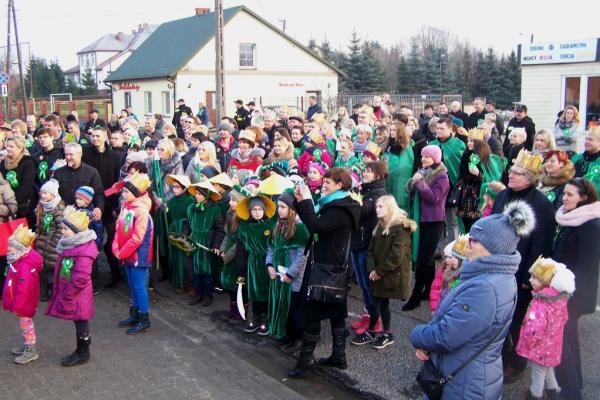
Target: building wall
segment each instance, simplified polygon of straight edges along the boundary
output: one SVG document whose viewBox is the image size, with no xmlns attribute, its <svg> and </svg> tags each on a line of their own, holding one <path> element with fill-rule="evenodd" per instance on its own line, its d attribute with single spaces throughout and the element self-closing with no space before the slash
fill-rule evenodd
<svg viewBox="0 0 600 400">
<path fill-rule="evenodd" d="M 580 98 L 581 109 L 585 105 L 587 94 L 587 77 L 600 75 L 600 63 L 596 62 L 584 63 L 522 66 L 521 100 L 527 105 L 529 115 L 536 124 L 536 129 L 547 128 L 553 128 L 557 113 L 564 108 L 564 82 L 566 77 L 581 77 Z"/>
<path fill-rule="evenodd" d="M 131 93 L 131 105 L 138 118 L 148 114 L 154 114 L 158 113 L 166 115 L 173 115 L 173 84 L 163 79 L 158 80 L 145 80 L 133 81 L 125 83 L 113 83 L 113 90 L 112 94 L 113 98 L 113 111 L 118 114 L 121 109 L 125 108 L 125 93 Z M 145 103 L 145 92 L 151 93 L 152 103 L 152 109 L 148 110 Z M 165 92 L 168 93 L 168 98 L 170 102 L 170 110 L 168 110 L 163 98 Z M 123 84 L 138 85 L 140 89 L 134 88 L 124 89 Z M 143 124 L 143 118 L 140 122 Z"/>
</svg>

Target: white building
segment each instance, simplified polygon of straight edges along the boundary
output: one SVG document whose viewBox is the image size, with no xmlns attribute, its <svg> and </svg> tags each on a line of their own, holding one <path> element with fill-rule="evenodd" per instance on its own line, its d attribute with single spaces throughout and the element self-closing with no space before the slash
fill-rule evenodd
<svg viewBox="0 0 600 400">
<path fill-rule="evenodd" d="M 121 32 L 114 34 L 111 33 L 104 35 L 84 48 L 77 52 L 78 60 L 78 65 L 65 71 L 66 78 L 74 80 L 77 84 L 81 84 L 86 69 L 88 69 L 94 74 L 98 89 L 103 91 L 110 88 L 103 83 L 106 77 L 120 66 L 150 35 L 156 29 L 156 25 L 145 24 L 139 24 L 137 30 L 132 30 L 131 34 L 125 34 Z"/>
<path fill-rule="evenodd" d="M 581 124 L 586 130 L 598 123 L 600 116 L 600 39 L 589 39 L 559 42 L 523 44 L 519 46 L 520 57 L 522 66 L 521 99 L 523 103 L 527 105 L 529 114 L 536 124 L 536 129 L 553 127 L 559 111 L 568 105 L 574 105 L 579 109 Z"/>
<path fill-rule="evenodd" d="M 224 9 L 224 60 L 226 113 L 231 116 L 235 113 L 234 100 L 241 99 L 245 102 L 253 100 L 259 106 L 287 106 L 302 108 L 310 94 L 317 94 L 325 105 L 329 99 L 336 99 L 338 88 L 338 77 L 342 72 L 244 6 Z M 193 17 L 162 23 L 137 51 L 106 79 L 112 87 L 113 109 L 117 111 L 130 105 L 138 115 L 159 113 L 172 116 L 176 100 L 182 97 L 195 113 L 201 101 L 208 107 L 211 120 L 215 125 L 215 15 L 207 9 L 197 9 Z"/>
</svg>

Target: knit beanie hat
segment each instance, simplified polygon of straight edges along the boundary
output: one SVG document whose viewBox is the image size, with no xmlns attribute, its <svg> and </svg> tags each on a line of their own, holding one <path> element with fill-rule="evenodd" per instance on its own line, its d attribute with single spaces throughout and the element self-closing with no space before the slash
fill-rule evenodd
<svg viewBox="0 0 600 400">
<path fill-rule="evenodd" d="M 492 254 L 510 255 L 515 253 L 519 242 L 521 238 L 529 235 L 535 226 L 535 215 L 530 205 L 523 201 L 515 201 L 508 204 L 502 214 L 494 214 L 478 220 L 471 228 L 470 233 L 471 238 L 479 242 Z"/>
<path fill-rule="evenodd" d="M 324 167 L 321 163 L 315 162 L 311 162 L 309 165 L 309 170 L 312 168 L 316 169 L 320 174 L 322 178 L 325 175 L 326 171 Z"/>
<path fill-rule="evenodd" d="M 279 196 L 278 201 L 283 203 L 287 205 L 290 209 L 294 209 L 293 203 L 294 199 L 293 192 L 290 190 L 286 190 Z"/>
<path fill-rule="evenodd" d="M 431 158 L 434 160 L 434 164 L 438 164 L 441 162 L 442 158 L 442 153 L 441 148 L 435 145 L 427 145 L 422 149 L 421 154 L 422 156 L 426 156 Z"/>
<path fill-rule="evenodd" d="M 83 186 L 79 188 L 75 191 L 75 196 L 76 200 L 78 198 L 82 200 L 87 204 L 91 203 L 94 195 L 95 194 L 94 189 L 88 186 Z"/>
<path fill-rule="evenodd" d="M 254 197 L 252 198 L 251 198 L 248 205 L 248 209 L 250 210 L 255 207 L 258 206 L 262 208 L 264 210 L 266 210 L 266 206 L 262 198 L 258 197 Z"/>
<path fill-rule="evenodd" d="M 225 130 L 229 132 L 230 133 L 232 133 L 232 130 L 230 125 L 229 122 L 222 121 L 218 126 L 217 132 L 222 131 L 220 130 Z"/>
<path fill-rule="evenodd" d="M 49 179 L 40 189 L 40 191 L 46 192 L 51 194 L 55 196 L 56 198 L 59 194 L 58 189 L 59 189 L 59 185 L 58 181 L 54 179 Z"/>
<path fill-rule="evenodd" d="M 241 189 L 239 186 L 234 186 L 230 192 L 229 194 L 230 198 L 230 200 L 237 202 L 241 201 L 245 196 L 242 194 Z"/>
</svg>

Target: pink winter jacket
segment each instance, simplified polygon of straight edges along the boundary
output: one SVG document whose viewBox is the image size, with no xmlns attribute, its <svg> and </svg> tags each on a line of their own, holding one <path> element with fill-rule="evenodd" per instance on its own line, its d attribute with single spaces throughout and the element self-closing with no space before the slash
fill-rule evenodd
<svg viewBox="0 0 600 400">
<path fill-rule="evenodd" d="M 70 320 L 91 320 L 94 314 L 93 299 L 93 291 L 91 278 L 92 266 L 98 252 L 94 239 L 83 244 L 64 251 L 58 257 L 54 272 L 54 291 L 45 314 L 61 319 Z M 71 269 L 71 276 L 69 281 L 66 275 L 60 276 L 60 272 L 62 268 L 62 260 L 67 257 L 71 257 L 73 261 L 73 266 Z"/>
<path fill-rule="evenodd" d="M 568 318 L 567 304 L 569 295 L 565 293 L 560 293 L 554 288 L 547 287 L 533 292 L 533 296 L 526 314 L 524 318 L 516 351 L 520 355 L 538 364 L 551 367 L 561 364 L 564 326 Z"/>
<path fill-rule="evenodd" d="M 40 295 L 39 278 L 39 272 L 42 270 L 43 260 L 40 254 L 32 249 L 29 253 L 23 256 L 13 264 L 8 266 L 6 278 L 4 285 L 2 298 L 4 309 L 15 314 L 20 317 L 32 318 L 36 313 Z"/>
<path fill-rule="evenodd" d="M 429 296 L 430 303 L 430 307 L 431 311 L 437 311 L 442 295 L 442 290 L 444 269 L 442 264 L 442 266 L 438 267 L 436 271 L 435 277 L 432 283 Z"/>
</svg>

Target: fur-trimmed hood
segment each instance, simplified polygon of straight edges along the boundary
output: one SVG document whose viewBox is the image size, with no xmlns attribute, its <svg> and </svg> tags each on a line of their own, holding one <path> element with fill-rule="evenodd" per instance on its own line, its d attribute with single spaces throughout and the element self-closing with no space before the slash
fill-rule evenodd
<svg viewBox="0 0 600 400">
<path fill-rule="evenodd" d="M 417 228 L 416 222 L 404 215 L 398 215 L 392 220 L 387 228 L 381 224 L 381 221 L 378 222 L 373 231 L 373 235 L 379 234 L 380 235 L 387 235 L 395 232 L 401 229 L 407 230 L 411 232 L 415 232 Z"/>
<path fill-rule="evenodd" d="M 265 153 L 264 149 L 260 148 L 254 148 L 250 149 L 247 153 L 243 154 L 239 148 L 234 148 L 236 149 L 231 150 L 231 157 L 241 162 L 244 162 L 249 160 L 254 157 L 258 157 L 263 158 L 265 154 Z"/>
<path fill-rule="evenodd" d="M 423 176 L 422 180 L 423 179 L 429 187 L 437 175 L 441 173 L 447 173 L 447 168 L 443 162 L 440 162 L 436 167 L 431 169 L 427 168 L 420 168 L 417 172 Z M 407 188 L 412 189 L 420 179 L 417 179 L 413 176 L 407 183 Z"/>
</svg>

